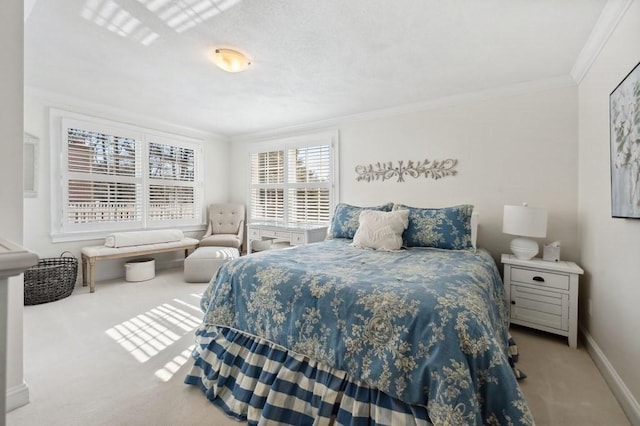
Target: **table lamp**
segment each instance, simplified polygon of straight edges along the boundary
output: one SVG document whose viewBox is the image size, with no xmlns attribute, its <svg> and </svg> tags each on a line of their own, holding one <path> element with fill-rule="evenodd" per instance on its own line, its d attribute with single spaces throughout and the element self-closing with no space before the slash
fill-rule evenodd
<svg viewBox="0 0 640 426">
<path fill-rule="evenodd" d="M 541 238 L 546 237 L 547 219 L 547 209 L 530 207 L 524 202 L 522 206 L 504 205 L 503 224 L 503 233 L 519 236 L 511 241 L 510 248 L 513 254 L 519 259 L 527 260 L 533 258 L 539 251 L 538 243 L 528 237 Z"/>
</svg>

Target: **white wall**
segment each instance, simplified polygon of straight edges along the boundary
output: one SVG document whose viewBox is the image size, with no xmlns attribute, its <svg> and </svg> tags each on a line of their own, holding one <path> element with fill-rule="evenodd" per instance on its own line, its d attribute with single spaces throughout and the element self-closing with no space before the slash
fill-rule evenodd
<svg viewBox="0 0 640 426">
<path fill-rule="evenodd" d="M 579 212 L 580 254 L 582 265 L 586 272 L 581 282 L 581 322 L 590 343 L 592 355 L 596 358 L 627 414 L 635 424 L 640 424 L 640 360 L 640 341 L 637 329 L 640 324 L 640 220 L 611 218 L 609 107 L 609 94 L 640 60 L 640 3 L 636 0 L 631 5 L 579 86 Z"/>
<path fill-rule="evenodd" d="M 419 207 L 438 207 L 472 202 L 480 212 L 479 244 L 490 250 L 495 257 L 508 250 L 510 236 L 501 233 L 503 204 L 519 204 L 525 201 L 533 206 L 546 207 L 549 212 L 548 237 L 539 242 L 561 241 L 563 258 L 577 261 L 577 88 L 565 87 L 465 103 L 367 120 L 353 120 L 335 124 L 340 133 L 340 201 L 358 205 L 372 205 L 392 201 Z M 407 178 L 402 184 L 394 180 L 367 182 L 356 182 L 355 166 L 379 162 L 425 160 L 452 158 L 458 160 L 458 175 L 437 180 Z M 247 154 L 249 141 L 232 141 L 232 165 L 238 172 L 231 186 L 232 197 L 246 203 L 247 181 Z"/>
<path fill-rule="evenodd" d="M 23 116 L 23 2 L 11 0 L 0 2 L 0 49 L 2 56 L 0 63 L 0 204 L 0 236 L 17 244 L 22 244 L 23 238 L 22 228 L 23 220 L 22 190 Z M 23 382 L 23 337 L 23 321 L 22 317 L 23 289 L 22 277 L 9 280 L 8 299 L 7 361 L 7 410 L 28 402 L 28 390 Z"/>
<path fill-rule="evenodd" d="M 59 243 L 52 243 L 50 235 L 51 196 L 50 183 L 55 177 L 51 176 L 49 108 L 55 108 L 131 124 L 146 128 L 204 141 L 205 187 L 204 205 L 215 202 L 226 202 L 229 196 L 229 144 L 226 138 L 213 136 L 193 130 L 176 127 L 166 123 L 159 123 L 145 117 L 129 117 L 126 112 L 114 111 L 95 105 L 87 105 L 77 100 L 63 100 L 55 95 L 32 94 L 26 91 L 24 112 L 24 130 L 40 139 L 40 144 L 38 166 L 39 170 L 38 193 L 36 198 L 25 198 L 24 203 L 24 246 L 42 257 L 55 257 L 68 250 L 80 260 L 80 249 L 85 246 L 102 244 L 104 239 Z M 124 264 L 127 259 L 98 262 L 96 268 L 96 281 L 124 276 Z M 172 266 L 184 259 L 182 252 L 171 253 L 154 255 L 158 269 Z M 185 232 L 186 235 L 198 238 L 204 233 L 204 226 L 200 231 Z"/>
</svg>

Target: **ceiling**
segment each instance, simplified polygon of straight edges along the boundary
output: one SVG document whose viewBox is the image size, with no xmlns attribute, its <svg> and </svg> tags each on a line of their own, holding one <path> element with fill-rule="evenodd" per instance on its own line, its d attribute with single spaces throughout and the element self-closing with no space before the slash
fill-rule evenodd
<svg viewBox="0 0 640 426">
<path fill-rule="evenodd" d="M 569 76 L 607 0 L 349 0 L 28 0 L 28 17 L 25 22 L 25 87 L 34 90 L 202 131 L 233 137 L 309 123 L 513 85 Z M 247 53 L 253 65 L 242 73 L 226 73 L 213 65 L 210 54 L 217 47 L 232 47 Z"/>
</svg>

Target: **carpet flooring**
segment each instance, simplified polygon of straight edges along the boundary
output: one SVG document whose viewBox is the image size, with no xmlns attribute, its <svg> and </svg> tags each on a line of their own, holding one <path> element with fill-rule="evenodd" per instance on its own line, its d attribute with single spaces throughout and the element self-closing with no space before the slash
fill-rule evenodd
<svg viewBox="0 0 640 426">
<path fill-rule="evenodd" d="M 60 301 L 24 307 L 24 375 L 30 394 L 30 403 L 7 414 L 7 426 L 71 425 L 208 425 L 225 426 L 239 424 L 208 402 L 199 389 L 182 383 L 190 362 L 189 354 L 194 342 L 193 332 L 202 317 L 198 301 L 207 284 L 188 284 L 183 281 L 182 269 L 159 270 L 155 278 L 146 282 L 105 281 L 96 283 L 96 293 L 90 295 L 88 288 L 77 287 L 71 296 Z M 517 342 L 520 354 L 519 367 L 530 376 L 520 383 L 538 425 L 600 425 L 627 426 L 629 422 L 584 348 L 570 349 L 563 338 L 522 328 L 513 328 L 512 333 Z"/>
</svg>

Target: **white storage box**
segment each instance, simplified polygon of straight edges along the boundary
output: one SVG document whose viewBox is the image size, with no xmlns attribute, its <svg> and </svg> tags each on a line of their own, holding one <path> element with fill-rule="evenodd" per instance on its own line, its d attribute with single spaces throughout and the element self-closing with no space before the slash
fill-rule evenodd
<svg viewBox="0 0 640 426">
<path fill-rule="evenodd" d="M 155 260 L 151 258 L 143 258 L 141 259 L 136 259 L 129 261 L 125 262 L 125 275 L 126 281 L 144 281 L 152 279 L 155 277 Z"/>
</svg>

